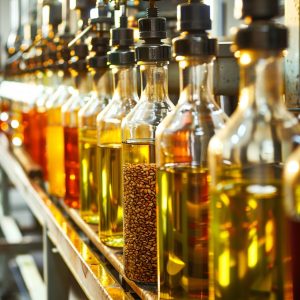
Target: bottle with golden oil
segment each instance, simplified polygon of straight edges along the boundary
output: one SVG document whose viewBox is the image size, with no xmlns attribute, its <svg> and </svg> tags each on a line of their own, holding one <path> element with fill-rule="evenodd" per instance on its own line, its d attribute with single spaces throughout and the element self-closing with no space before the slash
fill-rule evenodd
<svg viewBox="0 0 300 300">
<path fill-rule="evenodd" d="M 174 53 L 179 63 L 180 77 L 180 95 L 178 104 L 157 128 L 156 146 L 158 203 L 158 253 L 159 299 L 208 299 L 209 295 L 208 260 L 208 212 L 209 190 L 208 159 L 207 155 L 209 141 L 218 130 L 224 126 L 227 117 L 217 105 L 212 94 L 210 83 L 213 61 L 215 57 L 217 48 L 217 40 L 209 37 L 205 30 L 211 30 L 210 7 L 198 1 L 181 4 L 177 8 L 178 15 L 177 28 L 183 33 L 173 40 Z M 197 21 L 201 18 L 201 23 Z"/>
<path fill-rule="evenodd" d="M 107 64 L 107 53 L 109 50 L 109 31 L 113 20 L 108 16 L 109 12 L 106 6 L 101 6 L 99 9 L 101 14 L 97 19 L 97 24 L 101 29 L 94 32 L 98 35 L 93 37 L 91 41 L 92 47 L 92 51 L 88 59 L 89 69 L 93 78 L 93 90 L 91 94 L 89 102 L 79 111 L 79 144 L 80 166 L 80 212 L 81 216 L 87 223 L 94 224 L 99 224 L 99 208 L 97 195 L 98 191 L 98 181 L 99 171 L 97 163 L 97 116 L 105 107 L 112 96 L 112 79 L 111 72 Z"/>
<path fill-rule="evenodd" d="M 77 56 L 77 60 L 72 63 L 72 71 L 75 81 L 75 85 L 76 89 L 71 97 L 62 107 L 62 116 L 64 136 L 64 159 L 65 181 L 65 194 L 64 201 L 69 207 L 78 209 L 80 204 L 79 200 L 80 194 L 79 190 L 80 186 L 79 179 L 80 169 L 78 135 L 78 112 L 89 101 L 89 93 L 91 90 L 91 86 L 87 71 L 86 56 L 88 52 L 87 45 L 82 43 L 75 46 L 75 52 Z"/>
<path fill-rule="evenodd" d="M 97 163 L 99 172 L 98 183 L 99 219 L 99 236 L 101 241 L 110 247 L 123 248 L 123 214 L 122 199 L 121 176 L 121 148 L 122 144 L 121 135 L 121 123 L 123 119 L 133 108 L 136 104 L 138 99 L 137 92 L 135 60 L 135 56 L 134 51 L 130 49 L 134 45 L 133 34 L 133 30 L 127 27 L 126 6 L 121 6 L 122 15 L 120 19 L 120 27 L 116 28 L 111 31 L 111 43 L 113 47 L 112 51 L 108 53 L 108 61 L 111 67 L 113 78 L 113 85 L 114 91 L 113 96 L 109 104 L 97 117 Z"/>
<path fill-rule="evenodd" d="M 282 63 L 283 51 L 287 46 L 287 29 L 271 20 L 278 15 L 280 1 L 256 1 L 254 5 L 249 5 L 249 1 L 244 0 L 241 7 L 242 11 L 241 16 L 247 20 L 248 26 L 239 29 L 235 38 L 235 48 L 240 63 L 240 95 L 238 108 L 223 128 L 211 140 L 209 146 L 209 168 L 211 177 L 210 214 L 210 261 L 209 272 L 211 276 L 210 287 L 210 299 L 241 299 L 245 300 L 260 299 L 271 299 L 278 300 L 287 299 L 284 295 L 284 272 L 290 259 L 284 252 L 287 237 L 286 220 L 284 210 L 283 182 L 282 178 L 283 164 L 299 139 L 299 129 L 298 121 L 287 110 L 283 102 L 283 76 Z"/>
<path fill-rule="evenodd" d="M 57 65 L 58 71 L 57 75 L 59 76 L 62 83 L 50 97 L 46 103 L 47 117 L 46 140 L 46 156 L 48 176 L 48 190 L 50 195 L 60 198 L 63 198 L 65 194 L 65 181 L 64 158 L 64 135 L 62 121 L 62 107 L 73 94 L 74 90 L 73 85 L 73 80 L 69 68 L 69 63 L 71 56 L 71 50 L 67 47 L 71 37 L 67 40 L 68 35 L 59 38 L 59 44 L 57 48 L 57 59 L 58 57 Z"/>
<path fill-rule="evenodd" d="M 147 12 L 147 17 L 139 20 L 140 38 L 146 42 L 136 47 L 136 56 L 140 67 L 142 91 L 139 103 L 125 119 L 122 124 L 122 146 L 123 156 L 122 160 L 123 186 L 124 232 L 124 264 L 126 276 L 132 280 L 145 283 L 157 283 L 157 262 L 156 197 L 156 170 L 155 147 L 156 131 L 157 127 L 170 111 L 174 107 L 168 96 L 168 64 L 171 54 L 171 46 L 159 42 L 166 37 L 166 22 L 165 18 L 158 17 L 157 7 L 150 7 Z M 155 37 L 157 42 L 153 43 L 153 39 L 148 37 Z"/>
<path fill-rule="evenodd" d="M 300 248 L 300 196 L 299 192 L 300 184 L 300 148 L 298 147 L 296 151 L 290 156 L 286 163 L 284 170 L 284 185 L 285 207 L 288 233 L 287 234 L 288 239 L 285 250 L 288 258 L 287 268 L 285 270 L 285 299 L 294 300 L 300 299 L 300 258 L 299 254 Z"/>
<path fill-rule="evenodd" d="M 48 100 L 46 104 L 47 116 L 46 141 L 46 148 L 48 179 L 48 184 L 49 194 L 59 198 L 63 198 L 65 194 L 65 182 L 64 159 L 64 135 L 62 121 L 62 107 L 72 95 L 74 90 L 71 84 L 71 78 L 68 70 L 63 70 L 63 79 L 62 83 L 55 92 Z"/>
</svg>

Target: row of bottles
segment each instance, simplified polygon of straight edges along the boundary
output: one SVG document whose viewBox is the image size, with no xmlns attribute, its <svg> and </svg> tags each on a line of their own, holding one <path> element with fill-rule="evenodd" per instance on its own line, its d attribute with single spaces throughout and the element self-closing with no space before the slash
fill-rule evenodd
<svg viewBox="0 0 300 300">
<path fill-rule="evenodd" d="M 153 1 L 149 1 L 146 17 L 139 20 L 140 43 L 134 48 L 134 30 L 129 28 L 126 5 L 121 5 L 119 26 L 111 30 L 112 18 L 107 6 L 98 2 L 97 16 L 90 21 L 93 33 L 90 50 L 82 37 L 76 44 L 72 54 L 62 42 L 58 56 L 61 63 L 57 69 L 43 73 L 41 67 L 35 72 L 36 84 L 41 90 L 33 101 L 34 114 L 30 116 L 31 106 L 22 107 L 23 116 L 18 115 L 25 148 L 47 172 L 50 195 L 64 199 L 65 204 L 80 211 L 81 216 L 87 223 L 99 225 L 99 239 L 109 247 L 124 249 L 124 267 L 127 278 L 142 283 L 158 283 L 160 299 L 277 299 L 300 300 L 299 247 L 298 231 L 300 211 L 298 189 L 300 174 L 300 150 L 289 156 L 299 143 L 300 128 L 296 119 L 288 113 L 283 102 L 283 82 L 282 57 L 287 45 L 287 29 L 271 20 L 278 15 L 279 5 L 275 0 L 242 1 L 241 16 L 248 24 L 237 32 L 234 46 L 235 54 L 239 58 L 241 78 L 239 104 L 234 114 L 228 119 L 216 102 L 212 91 L 212 67 L 217 51 L 217 41 L 206 32 L 211 29 L 210 8 L 201 1 L 192 0 L 178 6 L 178 30 L 181 35 L 173 40 L 173 48 L 180 72 L 180 98 L 175 108 L 168 96 L 168 64 L 171 58 L 171 47 L 163 42 L 166 37 L 166 20 L 159 16 Z M 141 96 L 138 100 L 136 70 L 136 62 L 141 74 Z M 37 75 L 49 83 L 51 78 L 51 87 L 43 86 Z M 5 127 L 1 115 L 9 110 L 1 109 L 0 128 Z M 33 133 L 41 136 L 37 141 Z"/>
</svg>

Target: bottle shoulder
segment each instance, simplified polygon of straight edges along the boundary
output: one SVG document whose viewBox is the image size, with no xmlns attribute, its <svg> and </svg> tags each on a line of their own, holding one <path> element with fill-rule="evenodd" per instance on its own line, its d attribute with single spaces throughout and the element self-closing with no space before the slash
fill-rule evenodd
<svg viewBox="0 0 300 300">
<path fill-rule="evenodd" d="M 233 161 L 238 162 L 245 161 L 257 163 L 263 161 L 269 162 L 278 161 L 284 161 L 296 145 L 300 143 L 300 127 L 296 118 L 286 110 L 282 110 L 280 115 L 276 113 L 266 114 L 255 113 L 250 109 L 241 111 L 237 110 L 222 129 L 218 131 L 211 141 L 209 147 L 211 155 L 215 155 L 228 161 Z"/>
</svg>

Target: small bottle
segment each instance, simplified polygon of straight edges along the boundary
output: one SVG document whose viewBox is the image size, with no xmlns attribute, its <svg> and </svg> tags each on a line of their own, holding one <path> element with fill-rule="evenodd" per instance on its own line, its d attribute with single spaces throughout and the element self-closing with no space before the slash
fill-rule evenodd
<svg viewBox="0 0 300 300">
<path fill-rule="evenodd" d="M 287 216 L 287 225 L 288 235 L 287 233 L 288 240 L 285 250 L 288 258 L 288 262 L 285 271 L 285 299 L 294 300 L 300 299 L 300 255 L 299 257 L 300 249 L 300 193 L 299 195 L 300 187 L 300 148 L 297 148 L 292 154 L 287 161 L 284 169 L 285 209 Z"/>
<path fill-rule="evenodd" d="M 109 33 L 112 22 L 112 19 L 106 6 L 103 5 L 96 8 L 98 13 L 97 18 L 91 19 L 91 23 L 100 30 L 95 31 L 96 36 L 91 39 L 92 49 L 89 59 L 89 69 L 93 79 L 93 91 L 91 92 L 90 99 L 86 105 L 79 111 L 79 144 L 80 166 L 80 213 L 82 218 L 88 223 L 95 224 L 99 224 L 99 208 L 97 196 L 98 182 L 97 178 L 99 171 L 97 163 L 97 115 L 104 109 L 112 95 L 112 82 L 111 73 L 107 63 L 107 53 L 109 50 Z"/>
<path fill-rule="evenodd" d="M 126 7 L 121 5 L 122 15 L 120 18 L 120 27 L 116 28 L 111 31 L 111 43 L 113 47 L 112 51 L 108 53 L 108 63 L 110 64 L 113 76 L 114 93 L 112 98 L 108 105 L 97 117 L 97 143 L 98 147 L 97 162 L 99 173 L 98 181 L 99 221 L 99 236 L 102 242 L 111 247 L 119 248 L 123 248 L 123 216 L 121 178 L 121 149 L 122 145 L 121 134 L 121 123 L 124 117 L 131 111 L 138 101 L 136 77 L 135 56 L 134 51 L 130 48 L 134 45 L 133 30 L 127 27 Z"/>
<path fill-rule="evenodd" d="M 208 144 L 213 135 L 224 126 L 227 117 L 217 105 L 212 94 L 210 83 L 213 61 L 216 55 L 217 40 L 209 37 L 207 30 L 211 30 L 210 7 L 197 0 L 182 4 L 178 6 L 178 29 L 181 33 L 180 37 L 173 39 L 173 45 L 174 53 L 179 63 L 180 75 L 180 97 L 177 106 L 164 120 L 157 129 L 156 152 L 158 175 L 157 183 L 158 193 L 158 249 L 159 299 L 208 299 L 208 195 L 209 180 L 208 169 Z"/>
<path fill-rule="evenodd" d="M 62 84 L 57 89 L 52 96 L 50 96 L 46 103 L 47 117 L 46 142 L 46 148 L 48 179 L 48 190 L 50 195 L 60 198 L 63 198 L 65 194 L 65 181 L 64 158 L 64 134 L 62 122 L 62 107 L 72 95 L 74 91 L 72 78 L 69 69 L 69 61 L 71 57 L 67 44 L 67 35 L 64 35 L 64 39 L 60 37 L 60 44 L 58 47 L 58 60 L 57 65 L 59 70 L 58 74 L 62 77 Z"/>
<path fill-rule="evenodd" d="M 81 43 L 75 46 L 75 51 L 76 57 L 73 57 L 71 68 L 72 76 L 74 77 L 76 89 L 71 97 L 62 107 L 62 115 L 64 135 L 64 158 L 65 180 L 65 195 L 64 200 L 65 204 L 72 208 L 79 209 L 79 198 L 80 194 L 79 189 L 79 175 L 80 171 L 79 160 L 78 129 L 78 121 L 79 123 L 78 114 L 79 110 L 86 104 L 89 99 L 89 93 L 91 90 L 90 83 L 87 72 L 87 67 L 86 58 L 88 54 L 88 48 L 86 44 Z"/>
<path fill-rule="evenodd" d="M 287 28 L 272 21 L 279 13 L 279 0 L 254 1 L 242 0 L 242 16 L 249 25 L 240 29 L 235 38 L 235 48 L 240 63 L 240 94 L 238 108 L 223 128 L 211 140 L 209 146 L 209 168 L 211 177 L 210 222 L 210 299 L 272 299 L 277 300 L 284 299 L 284 269 L 287 258 L 283 252 L 286 236 L 284 228 L 283 190 L 283 164 L 293 149 L 294 144 L 299 138 L 300 129 L 297 120 L 287 110 L 283 102 L 283 52 L 287 47 Z"/>
<path fill-rule="evenodd" d="M 139 20 L 140 38 L 146 41 L 136 48 L 136 56 L 140 67 L 142 91 L 139 103 L 125 119 L 122 124 L 123 178 L 124 237 L 124 266 L 126 276 L 132 280 L 145 283 L 157 283 L 157 270 L 156 205 L 156 171 L 155 146 L 156 131 L 157 127 L 174 106 L 168 97 L 168 65 L 171 54 L 171 47 L 161 42 L 166 36 L 166 22 L 165 18 L 158 17 L 158 11 L 156 7 L 150 6 L 147 12 L 147 17 Z"/>
</svg>

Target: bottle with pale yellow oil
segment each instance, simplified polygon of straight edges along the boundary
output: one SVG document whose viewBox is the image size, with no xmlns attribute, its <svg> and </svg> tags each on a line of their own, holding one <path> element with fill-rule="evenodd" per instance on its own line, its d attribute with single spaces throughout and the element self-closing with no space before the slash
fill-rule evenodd
<svg viewBox="0 0 300 300">
<path fill-rule="evenodd" d="M 96 32 L 98 35 L 92 38 L 91 43 L 93 45 L 91 53 L 88 59 L 89 69 L 93 79 L 93 90 L 90 95 L 90 99 L 86 105 L 79 111 L 79 145 L 80 167 L 80 212 L 81 216 L 87 223 L 94 224 L 99 224 L 99 205 L 97 196 L 98 190 L 98 181 L 99 171 L 97 163 L 97 115 L 105 108 L 112 96 L 112 80 L 111 71 L 107 64 L 107 53 L 109 50 L 109 30 L 112 23 L 112 19 L 108 17 L 108 11 L 102 6 L 102 14 L 97 20 L 97 24 L 100 25 L 100 30 Z"/>
<path fill-rule="evenodd" d="M 124 117 L 131 111 L 138 101 L 136 72 L 135 61 L 135 54 L 132 48 L 134 42 L 133 33 L 133 29 L 128 28 L 127 23 L 126 8 L 123 4 L 121 7 L 120 27 L 111 31 L 111 42 L 113 47 L 112 51 L 108 53 L 108 61 L 111 67 L 113 77 L 114 91 L 112 99 L 106 108 L 98 115 L 97 122 L 97 131 L 98 135 L 97 140 L 97 166 L 99 174 L 98 181 L 99 221 L 99 234 L 100 240 L 109 246 L 116 248 L 123 248 L 123 214 L 122 191 L 122 177 L 121 150 L 122 146 L 121 133 L 121 123 Z"/>
<path fill-rule="evenodd" d="M 234 45 L 240 66 L 240 94 L 238 107 L 226 124 L 211 140 L 209 146 L 209 169 L 211 177 L 210 214 L 210 229 L 209 233 L 210 245 L 210 299 L 226 300 L 239 299 L 247 300 L 258 299 L 272 299 L 276 300 L 289 299 L 284 297 L 285 284 L 284 275 L 289 259 L 284 250 L 288 235 L 284 206 L 283 183 L 283 164 L 299 139 L 300 130 L 297 119 L 288 112 L 283 101 L 283 54 L 287 46 L 287 28 L 271 20 L 279 14 L 279 1 L 254 1 L 251 6 L 247 0 L 242 0 L 241 16 L 247 22 L 247 26 L 240 28 L 236 35 Z"/>
</svg>

